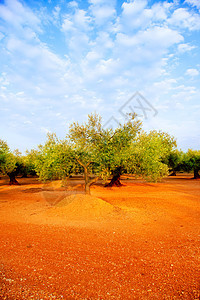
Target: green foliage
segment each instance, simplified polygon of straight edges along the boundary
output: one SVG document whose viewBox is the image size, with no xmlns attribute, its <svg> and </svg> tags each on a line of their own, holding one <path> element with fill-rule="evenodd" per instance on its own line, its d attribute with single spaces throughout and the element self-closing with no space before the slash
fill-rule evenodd
<svg viewBox="0 0 200 300">
<path fill-rule="evenodd" d="M 23 160 L 25 165 L 27 169 L 27 174 L 34 175 L 36 174 L 36 169 L 37 157 L 39 154 L 39 150 L 31 149 L 33 150 L 28 151 L 27 149 L 26 154 L 27 155 L 23 156 Z M 39 147 L 40 149 L 40 146 Z"/>
<path fill-rule="evenodd" d="M 78 161 L 84 165 L 90 166 L 90 171 L 99 176 L 106 179 L 117 170 L 121 172 L 127 171 L 143 177 L 147 180 L 153 181 L 157 181 L 159 180 L 168 174 L 168 167 L 165 161 L 171 152 L 176 147 L 176 143 L 173 137 L 166 133 L 162 132 L 152 131 L 148 134 L 144 132 L 140 133 L 141 127 L 141 123 L 137 121 L 135 115 L 129 115 L 128 121 L 114 130 L 102 128 L 101 119 L 98 115 L 90 115 L 88 118 L 88 122 L 83 125 L 75 123 L 70 127 L 69 138 L 72 142 Z M 91 168 L 90 163 L 96 168 Z"/>
<path fill-rule="evenodd" d="M 168 166 L 170 170 L 174 172 L 181 171 L 184 169 L 183 164 L 184 153 L 183 152 L 178 150 L 179 149 L 173 149 L 169 154 L 167 158 L 165 159 L 164 160 L 164 161 Z"/>
<path fill-rule="evenodd" d="M 127 167 L 128 172 L 141 176 L 145 179 L 149 181 L 154 181 L 154 182 L 158 181 L 165 176 L 168 175 L 168 166 L 164 161 L 175 146 L 176 148 L 176 143 L 173 137 L 168 134 L 163 132 L 152 131 L 149 133 L 142 132 L 138 137 L 137 140 L 133 143 L 128 164 L 128 169 Z"/>
<path fill-rule="evenodd" d="M 96 114 L 88 116 L 88 122 L 84 124 L 73 123 L 70 127 L 68 138 L 72 145 L 75 155 L 77 161 L 85 168 L 88 168 L 84 171 L 105 179 L 106 179 L 113 173 L 115 169 L 122 166 L 124 161 L 124 156 L 130 147 L 132 142 L 140 130 L 141 126 L 141 122 L 137 121 L 134 115 L 129 115 L 129 119 L 124 125 L 120 124 L 119 127 L 114 130 L 112 129 L 105 129 L 102 125 L 102 121 L 100 116 Z"/>
<path fill-rule="evenodd" d="M 0 173 L 5 175 L 8 174 L 11 180 L 11 176 L 15 181 L 15 176 L 19 175 L 19 174 L 26 177 L 29 171 L 29 167 L 27 164 L 27 158 L 26 156 L 22 156 L 21 152 L 17 149 L 12 152 L 10 150 L 6 142 L 0 140 Z"/>
<path fill-rule="evenodd" d="M 198 173 L 200 169 L 200 150 L 195 150 L 189 149 L 183 156 L 183 162 L 182 160 L 183 168 L 184 170 L 188 172 L 192 171 L 194 172 L 194 176 L 195 178 L 199 176 Z"/>
<path fill-rule="evenodd" d="M 2 140 L 0 140 L 0 174 L 4 174 L 3 175 L 13 172 L 16 168 L 16 164 L 17 160 L 14 154 L 12 153 L 11 152 L 6 142 Z"/>
<path fill-rule="evenodd" d="M 35 169 L 40 179 L 44 181 L 48 180 L 59 179 L 63 179 L 76 171 L 76 166 L 71 147 L 67 143 L 66 141 L 62 141 L 57 138 L 55 134 L 48 134 L 48 139 L 44 146 L 39 146 L 39 151 L 32 151 L 29 155 L 34 161 Z"/>
<path fill-rule="evenodd" d="M 24 157 L 23 157 L 21 152 L 17 149 L 13 151 L 13 155 L 15 156 L 16 164 L 14 174 L 15 172 L 15 176 L 19 175 L 19 174 L 23 176 L 26 176 L 27 174 L 27 166 L 26 166 Z"/>
</svg>

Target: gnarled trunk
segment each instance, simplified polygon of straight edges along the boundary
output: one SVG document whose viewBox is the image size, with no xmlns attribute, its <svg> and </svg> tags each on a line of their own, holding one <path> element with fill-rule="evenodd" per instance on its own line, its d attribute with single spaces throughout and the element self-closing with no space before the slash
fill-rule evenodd
<svg viewBox="0 0 200 300">
<path fill-rule="evenodd" d="M 122 182 L 121 184 L 120 179 L 122 169 L 120 166 L 119 168 L 115 168 L 117 169 L 113 172 L 113 176 L 111 180 L 108 184 L 105 185 L 105 187 L 111 187 L 115 186 L 118 187 L 122 186 Z"/>
<path fill-rule="evenodd" d="M 172 171 L 171 175 L 170 173 L 169 176 L 176 176 L 176 171 Z"/>
<path fill-rule="evenodd" d="M 81 159 L 76 158 L 77 162 L 83 167 L 84 171 L 85 188 L 85 193 L 90 195 L 90 189 L 91 185 L 95 183 L 96 181 L 97 183 L 97 181 L 99 177 L 98 177 L 91 179 L 89 175 L 89 170 L 88 172 L 89 165 L 93 162 L 88 162 L 86 165 L 79 160 Z"/>
<path fill-rule="evenodd" d="M 194 179 L 196 179 L 200 178 L 199 171 L 198 169 L 194 169 Z"/>
<path fill-rule="evenodd" d="M 10 172 L 12 173 L 8 173 L 8 175 L 10 179 L 9 185 L 20 185 L 18 181 L 16 180 L 15 176 L 16 176 L 15 172 Z"/>
<path fill-rule="evenodd" d="M 87 168 L 84 168 L 85 185 L 85 193 L 89 195 L 90 195 L 90 189 L 91 185 L 97 182 L 99 178 L 100 177 L 96 177 L 92 179 L 90 177 L 88 174 L 88 172 Z"/>
</svg>

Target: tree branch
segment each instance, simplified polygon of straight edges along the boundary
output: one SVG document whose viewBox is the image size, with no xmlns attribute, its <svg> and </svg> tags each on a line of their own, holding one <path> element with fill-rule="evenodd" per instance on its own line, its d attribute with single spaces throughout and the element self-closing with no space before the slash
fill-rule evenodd
<svg viewBox="0 0 200 300">
<path fill-rule="evenodd" d="M 85 169 L 85 168 L 89 168 L 88 167 L 92 162 L 93 161 L 88 162 L 85 166 L 77 157 L 75 158 L 80 165 Z"/>
<path fill-rule="evenodd" d="M 97 182 L 99 178 L 99 176 L 93 179 L 89 182 L 89 185 L 91 185 Z"/>
<path fill-rule="evenodd" d="M 75 158 L 80 165 L 84 168 L 85 168 L 85 166 L 77 157 Z"/>
</svg>

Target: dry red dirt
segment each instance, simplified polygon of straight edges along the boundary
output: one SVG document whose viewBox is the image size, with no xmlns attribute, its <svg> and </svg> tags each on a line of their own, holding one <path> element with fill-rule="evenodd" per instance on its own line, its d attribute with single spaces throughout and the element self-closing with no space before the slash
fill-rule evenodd
<svg viewBox="0 0 200 300">
<path fill-rule="evenodd" d="M 189 176 L 182 175 L 177 177 L 165 179 L 162 183 L 148 184 L 133 180 L 124 180 L 122 188 L 105 188 L 100 184 L 92 187 L 92 197 L 82 195 L 82 181 L 70 180 L 66 188 L 61 187 L 60 182 L 54 182 L 45 185 L 40 183 L 35 179 L 19 179 L 21 186 L 8 186 L 6 180 L 0 180 L 0 299 L 38 299 L 57 299 L 200 299 L 200 180 L 193 180 Z"/>
</svg>

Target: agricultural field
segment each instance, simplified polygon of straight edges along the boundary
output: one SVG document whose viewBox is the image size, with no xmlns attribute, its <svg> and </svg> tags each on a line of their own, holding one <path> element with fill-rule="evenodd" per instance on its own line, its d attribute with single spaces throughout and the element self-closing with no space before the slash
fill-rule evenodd
<svg viewBox="0 0 200 300">
<path fill-rule="evenodd" d="M 36 178 L 16 178 L 21 185 L 9 186 L 7 177 L 3 177 L 0 181 L 0 299 L 107 299 L 200 299 L 200 181 L 192 179 L 192 175 L 184 174 L 179 174 L 173 177 L 166 177 L 159 183 L 149 183 L 122 175 L 122 187 L 104 187 L 101 180 L 91 187 L 91 195 L 85 195 L 84 190 L 84 180 L 78 176 L 74 176 L 67 181 L 64 186 L 60 180 L 42 183 Z"/>
<path fill-rule="evenodd" d="M 200 300 L 200 101 L 200 0 L 163 0 L 72 0 L 66 1 L 38 0 L 0 0 L 0 203 L 0 300 L 166 300 Z"/>
</svg>

